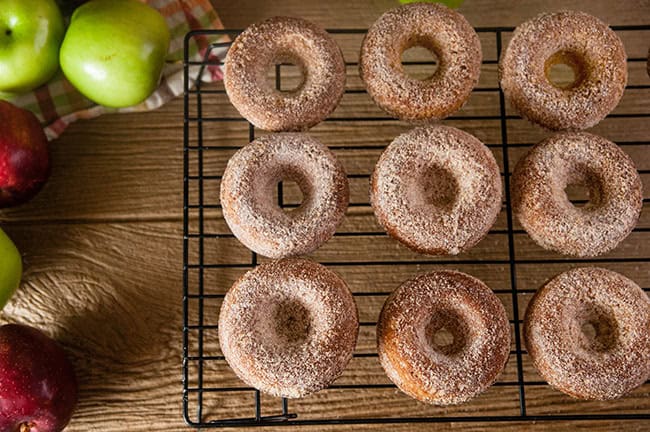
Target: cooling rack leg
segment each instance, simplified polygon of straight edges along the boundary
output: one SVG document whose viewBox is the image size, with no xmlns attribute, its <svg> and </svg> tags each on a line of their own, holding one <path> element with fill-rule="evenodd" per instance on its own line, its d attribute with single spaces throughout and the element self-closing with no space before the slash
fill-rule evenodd
<svg viewBox="0 0 650 432">
<path fill-rule="evenodd" d="M 510 192 L 510 177 L 508 144 L 507 123 L 504 94 L 500 87 L 499 89 L 500 117 L 500 123 L 504 171 L 507 225 L 508 229 L 509 264 L 513 314 L 514 316 L 514 332 L 516 349 L 517 371 L 517 375 L 519 391 L 520 414 L 523 418 L 527 415 L 526 406 L 524 378 L 522 360 L 522 349 L 519 319 L 517 283 L 516 270 L 515 266 L 516 262 L 513 227 L 513 222 Z M 502 47 L 502 35 L 501 31 L 497 31 L 496 36 L 497 58 L 500 58 Z"/>
</svg>

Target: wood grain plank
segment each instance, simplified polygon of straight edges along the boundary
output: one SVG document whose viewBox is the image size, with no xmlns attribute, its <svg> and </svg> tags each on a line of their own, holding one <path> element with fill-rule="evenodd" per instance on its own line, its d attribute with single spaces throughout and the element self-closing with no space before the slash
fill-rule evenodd
<svg viewBox="0 0 650 432">
<path fill-rule="evenodd" d="M 362 326 L 374 326 L 378 319 L 382 307 L 389 293 L 393 291 L 398 286 L 393 286 L 386 291 L 374 293 L 367 295 L 357 295 L 355 298 L 359 316 L 359 320 Z M 203 312 L 203 325 L 214 326 L 218 325 L 218 318 L 223 300 L 218 297 L 200 300 L 195 298 L 190 299 L 189 306 L 192 316 L 189 321 L 189 325 L 195 326 L 199 324 L 198 319 L 198 311 L 201 307 L 199 302 L 202 302 Z M 512 298 L 508 288 L 501 286 L 493 288 L 499 291 L 496 295 L 504 306 L 509 319 L 513 321 L 514 317 L 512 310 Z M 532 296 L 532 293 L 519 294 L 520 317 L 522 317 L 528 302 Z M 408 277 L 412 277 L 421 272 L 415 272 Z"/>
<path fill-rule="evenodd" d="M 252 23 L 271 16 L 278 15 L 300 16 L 314 21 L 325 27 L 334 28 L 368 27 L 386 10 L 397 5 L 393 0 L 377 0 L 370 2 L 352 2 L 341 0 L 334 0 L 327 2 L 311 2 L 296 0 L 288 0 L 281 2 L 260 2 L 256 0 L 241 0 L 235 3 L 224 0 L 212 0 L 227 27 L 242 28 Z M 547 0 L 542 2 L 534 0 L 521 0 L 514 4 L 510 2 L 467 1 L 458 9 L 473 26 L 515 26 L 523 21 L 543 12 L 558 10 L 566 8 L 566 3 L 560 0 Z M 571 3 L 572 9 L 581 10 L 600 17 L 611 24 L 645 24 L 650 12 L 650 6 L 644 0 L 631 0 L 615 3 L 585 0 L 577 0 Z"/>
<path fill-rule="evenodd" d="M 330 116 L 330 121 L 339 118 L 387 117 L 386 113 L 376 106 L 370 97 L 365 91 L 365 87 L 359 80 L 357 71 L 348 69 L 348 81 L 346 85 L 346 92 L 335 110 Z M 488 69 L 485 80 L 490 80 L 490 84 L 485 84 L 482 78 L 477 88 L 484 91 L 476 91 L 471 94 L 467 102 L 459 111 L 454 113 L 452 117 L 493 116 L 499 117 L 499 99 L 498 84 L 494 75 L 495 65 L 484 65 L 483 69 Z M 189 110 L 190 117 L 196 117 L 200 107 L 202 118 L 207 120 L 224 118 L 232 120 L 242 120 L 236 108 L 230 104 L 226 93 L 220 92 L 201 95 L 200 105 L 196 95 L 192 94 Z M 650 94 L 650 88 L 639 88 L 633 87 L 627 89 L 612 115 L 629 114 L 641 114 L 645 112 L 645 102 Z M 630 63 L 630 85 L 633 86 L 635 82 L 639 82 L 643 85 L 648 85 L 644 64 Z M 295 74 L 288 77 L 283 73 L 283 80 L 288 88 L 292 88 L 292 83 L 297 83 L 303 79 Z M 204 90 L 213 92 L 221 91 L 222 84 L 206 86 Z M 507 115 L 518 115 L 517 111 L 507 104 Z M 415 69 L 420 73 L 427 67 L 419 66 Z"/>
<path fill-rule="evenodd" d="M 349 427 L 338 425 L 301 427 L 300 431 L 309 432 L 327 432 L 345 430 L 365 431 L 418 432 L 425 430 L 447 431 L 482 432 L 489 430 L 498 430 L 504 432 L 513 432 L 528 431 L 535 432 L 553 430 L 567 431 L 582 430 L 598 431 L 603 430 L 608 431 L 612 429 L 611 421 L 542 421 L 538 422 L 482 422 L 460 423 L 456 422 L 438 423 L 434 425 L 418 424 L 395 424 L 379 425 L 375 424 L 367 425 L 356 425 Z M 633 421 L 618 422 L 617 426 L 631 432 L 648 431 L 647 421 L 637 420 Z M 295 430 L 295 428 L 274 426 L 257 429 L 264 432 Z M 277 415 L 278 411 L 272 412 Z"/>
<path fill-rule="evenodd" d="M 128 431 L 150 430 L 152 422 L 163 430 L 181 430 L 182 426 L 180 387 L 181 330 L 182 322 L 180 263 L 182 259 L 180 244 L 181 229 L 177 222 L 172 223 L 79 225 L 75 224 L 46 224 L 4 227 L 22 252 L 25 265 L 22 286 L 1 314 L 1 322 L 20 322 L 38 327 L 61 342 L 68 351 L 75 366 L 80 387 L 79 407 L 68 431 Z"/>
<path fill-rule="evenodd" d="M 367 232 L 374 233 L 383 233 L 383 229 L 379 224 L 375 218 L 372 210 L 369 206 L 349 207 L 343 220 L 337 231 L 338 235 L 343 235 Z M 231 235 L 229 230 L 221 214 L 220 210 L 216 209 L 205 212 L 204 227 L 204 231 L 206 235 L 215 235 L 226 236 Z M 643 229 L 650 228 L 650 203 L 645 203 L 638 222 L 637 227 Z M 492 231 L 503 231 L 507 229 L 505 209 L 501 209 L 503 210 L 498 214 L 496 222 L 492 228 Z M 192 218 L 189 222 L 189 232 L 193 235 L 197 235 L 199 231 L 197 213 L 199 212 L 191 211 Z M 514 229 L 518 232 L 522 231 L 522 227 L 515 221 Z"/>
<path fill-rule="evenodd" d="M 182 218 L 182 100 L 178 98 L 156 112 L 108 116 L 75 123 L 52 146 L 54 174 L 43 192 L 30 204 L 0 213 L 0 221 L 24 254 L 25 272 L 22 288 L 0 315 L 0 322 L 21 322 L 39 327 L 62 342 L 76 364 L 81 388 L 80 406 L 68 431 L 188 431 L 182 423 L 180 381 L 182 310 L 181 306 Z M 457 268 L 481 278 L 495 289 L 511 314 L 510 281 L 507 264 L 442 262 L 413 254 L 385 235 L 354 238 L 337 237 L 314 256 L 325 261 L 346 280 L 357 295 L 365 320 L 375 318 L 386 293 L 414 274 L 437 268 Z M 518 413 L 516 388 L 499 386 L 467 405 L 444 409 L 418 404 L 391 387 L 366 390 L 336 388 L 288 405 L 301 419 L 330 415 L 427 415 Z M 301 16 L 331 28 L 367 27 L 386 9 L 397 4 L 392 0 L 355 1 L 322 1 L 286 0 L 282 2 L 219 0 L 215 2 L 226 26 L 244 27 L 263 18 L 279 14 Z M 350 173 L 369 174 L 382 147 L 411 126 L 390 120 L 356 122 L 328 121 L 311 130 L 315 136 L 334 148 Z M 387 430 L 396 432 L 428 430 L 506 431 L 593 430 L 650 431 L 649 422 L 558 422 L 477 424 L 313 426 L 302 431 Z M 546 386 L 527 386 L 529 409 L 532 413 L 619 412 L 649 412 L 648 383 L 628 398 L 606 403 L 579 403 Z M 561 0 L 507 2 L 503 1 L 467 0 L 461 10 L 474 26 L 515 25 L 543 11 L 567 7 Z M 533 291 L 552 275 L 581 264 L 541 251 L 522 233 L 516 235 L 518 259 L 554 259 L 546 265 L 517 263 L 516 286 L 525 291 L 518 301 L 522 313 Z M 214 263 L 237 262 L 243 267 L 205 269 L 205 293 L 221 296 L 250 263 L 250 253 L 232 236 L 208 243 L 207 260 Z M 644 0 L 620 2 L 577 0 L 570 7 L 592 13 L 613 24 L 636 24 L 650 21 L 650 3 Z M 650 288 L 648 262 L 619 262 L 617 258 L 649 253 L 647 233 L 636 233 L 600 265 L 627 275 L 646 288 Z M 250 390 L 206 396 L 204 408 L 205 419 L 254 415 L 254 401 Z M 618 142 L 650 142 L 646 117 L 606 119 L 592 131 Z M 206 145 L 235 149 L 249 142 L 246 122 L 206 123 L 203 131 Z M 508 120 L 511 163 L 527 149 L 516 144 L 531 145 L 550 134 L 521 119 Z M 500 161 L 501 130 L 498 120 L 445 120 L 444 123 L 469 131 L 491 146 Z M 340 383 L 388 383 L 375 357 L 357 357 Z M 382 232 L 368 207 L 351 208 L 339 232 Z M 382 116 L 365 93 L 346 95 L 335 116 Z M 458 116 L 495 115 L 497 96 L 496 92 L 476 92 Z M 648 111 L 648 89 L 628 89 L 615 114 L 636 114 Z M 508 250 L 503 234 L 494 233 L 467 258 L 504 257 Z M 649 32 L 620 32 L 629 57 L 646 57 Z M 206 175 L 219 176 L 232 150 L 204 151 Z M 336 35 L 347 62 L 357 62 L 362 35 Z M 235 115 L 224 95 L 205 98 L 207 112 L 216 116 Z M 206 232 L 225 234 L 229 232 L 217 208 L 205 210 Z M 373 354 L 375 328 L 368 324 L 361 329 L 357 354 Z M 629 85 L 649 85 L 644 62 L 629 63 Z M 406 260 L 396 265 L 333 265 L 338 261 L 361 258 Z M 625 147 L 642 171 L 650 169 L 650 155 L 639 145 Z M 478 88 L 496 88 L 496 65 L 485 64 Z M 496 41 L 492 34 L 480 34 L 485 60 L 496 60 Z M 213 374 L 208 364 L 206 378 L 242 384 L 224 367 Z M 264 396 L 263 415 L 280 414 L 280 400 Z M 349 65 L 347 88 L 363 90 L 355 65 Z M 218 340 L 206 330 L 204 353 L 218 353 Z M 354 184 L 354 200 L 366 199 L 363 180 Z M 539 380 L 524 354 L 525 380 Z M 216 202 L 218 182 L 206 185 L 207 199 Z M 190 152 L 190 174 L 198 175 L 197 151 Z M 639 226 L 650 229 L 650 212 L 646 203 Z M 190 287 L 197 292 L 198 269 L 188 270 Z M 197 233 L 198 209 L 190 210 L 190 230 Z M 190 333 L 190 350 L 198 350 L 198 330 Z M 515 377 L 512 358 L 502 380 Z M 189 241 L 192 260 L 197 258 L 196 238 Z M 504 211 L 495 226 L 496 231 L 506 228 Z M 295 74 L 287 67 L 284 84 L 290 85 Z M 196 412 L 197 394 L 189 396 L 190 410 Z M 189 137 L 194 143 L 199 129 L 192 123 Z M 425 73 L 427 66 L 408 67 L 415 74 Z M 376 150 L 353 149 L 362 146 L 377 146 Z M 214 315 L 219 305 L 207 303 Z M 288 426 L 271 430 L 296 430 Z M 222 89 L 219 83 L 209 89 Z"/>
</svg>

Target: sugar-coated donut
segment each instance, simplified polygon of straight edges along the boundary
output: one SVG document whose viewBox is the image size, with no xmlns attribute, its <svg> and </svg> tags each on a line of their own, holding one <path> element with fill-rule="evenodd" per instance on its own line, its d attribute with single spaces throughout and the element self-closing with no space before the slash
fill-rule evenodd
<svg viewBox="0 0 650 432">
<path fill-rule="evenodd" d="M 554 13 L 544 13 L 518 26 L 507 48 L 502 54 L 499 65 L 500 83 L 505 95 L 510 102 L 524 117 L 551 130 L 579 130 L 591 127 L 599 122 L 616 107 L 623 94 L 627 80 L 626 53 L 622 41 L 608 26 L 597 18 L 582 12 L 562 11 Z M 554 85 L 548 78 L 548 70 L 556 64 L 566 64 L 574 70 L 575 81 L 567 87 L 562 88 Z"/>
<path fill-rule="evenodd" d="M 502 187 L 499 168 L 490 150 L 475 137 L 456 128 L 438 125 L 414 129 L 397 137 L 382 154 L 372 175 L 371 181 L 370 200 L 376 216 L 389 234 L 410 248 L 422 253 L 435 254 L 457 254 L 467 250 L 483 239 L 495 221 L 501 208 Z"/>
<path fill-rule="evenodd" d="M 228 162 L 221 183 L 221 202 L 224 217 L 233 234 L 248 248 L 265 256 L 275 258 L 306 254 L 314 250 L 331 237 L 342 220 L 348 205 L 349 189 L 346 173 L 340 163 L 329 149 L 311 136 L 301 133 L 281 133 L 260 137 L 235 153 Z M 302 204 L 297 208 L 287 211 L 283 210 L 274 199 L 274 190 L 280 180 L 291 180 L 297 183 L 304 197 Z"/>
<path fill-rule="evenodd" d="M 439 405 L 461 404 L 482 392 L 495 382 L 508 360 L 510 349 L 510 325 L 504 307 L 496 296 L 483 282 L 469 275 L 455 271 L 435 271 L 414 278 L 406 282 L 390 295 L 383 307 L 377 327 L 378 350 L 380 361 L 388 376 L 403 392 L 423 402 Z M 452 341 L 439 340 L 437 335 L 444 331 L 453 337 Z"/>
<path fill-rule="evenodd" d="M 345 64 L 341 50 L 327 32 L 316 25 L 303 19 L 286 17 L 274 17 L 251 26 L 238 36 L 228 50 L 224 68 L 224 85 L 231 102 L 242 115 L 257 127 L 272 131 L 294 131 L 305 130 L 324 120 L 337 106 L 344 92 L 346 75 Z M 303 81 L 297 89 L 287 92 L 281 92 L 267 82 L 267 73 L 276 65 L 284 62 L 296 64 L 303 72 Z"/>
<path fill-rule="evenodd" d="M 617 146 L 604 138 L 584 132 L 567 132 L 557 134 L 538 143 L 519 161 L 514 170 L 511 183 L 513 212 L 530 237 L 542 247 L 567 255 L 582 256 L 596 256 L 610 251 L 629 235 L 638 220 L 643 204 L 642 182 L 631 158 Z M 582 207 L 575 206 L 568 199 L 564 189 L 569 185 L 585 185 L 589 191 L 589 201 Z"/>
<path fill-rule="evenodd" d="M 615 272 L 600 268 L 576 268 L 556 276 L 537 291 L 527 308 L 524 325 L 525 343 L 534 365 L 542 377 L 550 384 L 559 390 L 576 398 L 604 400 L 618 398 L 644 383 L 650 375 L 650 302 L 645 292 L 631 280 Z"/>
<path fill-rule="evenodd" d="M 358 312 L 352 295 L 344 281 L 335 273 L 321 265 L 304 259 L 285 259 L 265 263 L 248 272 L 234 284 L 225 297 L 221 309 L 218 329 L 221 349 L 229 365 L 244 382 L 262 391 L 278 397 L 298 398 L 325 388 L 340 375 L 351 358 L 355 347 L 358 333 Z"/>
<path fill-rule="evenodd" d="M 478 81 L 482 57 L 480 41 L 475 31 L 462 15 L 440 4 L 414 3 L 394 8 L 385 13 L 372 25 L 363 41 L 360 57 L 360 74 L 372 99 L 389 114 L 402 120 L 419 121 L 445 118 L 462 107 Z M 422 46 L 435 53 L 439 66 L 430 78 L 421 80 L 410 77 L 403 68 L 401 57 L 404 51 L 415 46 Z"/>
</svg>

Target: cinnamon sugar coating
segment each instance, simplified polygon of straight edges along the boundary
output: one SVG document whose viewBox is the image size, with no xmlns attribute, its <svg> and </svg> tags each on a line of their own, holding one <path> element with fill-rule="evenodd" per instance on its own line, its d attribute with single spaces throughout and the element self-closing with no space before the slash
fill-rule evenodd
<svg viewBox="0 0 650 432">
<path fill-rule="evenodd" d="M 412 3 L 392 9 L 383 14 L 370 28 L 363 42 L 360 57 L 360 74 L 372 99 L 389 114 L 402 120 L 421 121 L 444 118 L 461 108 L 478 82 L 482 57 L 480 41 L 472 27 L 462 15 L 440 4 Z M 404 70 L 401 60 L 402 52 L 414 46 L 422 46 L 435 53 L 438 59 L 438 66 L 434 74 L 428 79 L 420 80 L 410 77 Z"/>
<path fill-rule="evenodd" d="M 416 128 L 397 137 L 387 148 L 379 159 L 371 178 L 370 200 L 376 216 L 389 234 L 410 248 L 422 253 L 435 254 L 458 254 L 471 248 L 483 238 L 494 223 L 501 208 L 502 189 L 499 168 L 490 150 L 475 137 L 458 129 L 440 125 Z"/>
<path fill-rule="evenodd" d="M 229 365 L 240 378 L 249 385 L 274 396 L 292 398 L 302 397 L 325 388 L 340 375 L 351 358 L 355 347 L 358 333 L 358 312 L 352 295 L 344 281 L 335 273 L 321 265 L 304 259 L 286 259 L 265 263 L 248 272 L 235 283 L 224 298 L 219 319 L 219 340 L 222 351 Z"/>
<path fill-rule="evenodd" d="M 326 31 L 306 20 L 288 17 L 274 17 L 250 26 L 235 39 L 228 51 L 224 67 L 224 85 L 231 102 L 242 116 L 259 128 L 272 131 L 296 131 L 305 130 L 324 120 L 337 106 L 344 92 L 346 76 L 344 59 L 339 47 Z M 302 83 L 295 91 L 281 92 L 267 82 L 267 74 L 275 65 L 284 62 L 294 63 L 301 69 L 304 78 Z"/>
<path fill-rule="evenodd" d="M 613 249 L 627 237 L 637 223 L 643 204 L 642 182 L 631 158 L 616 145 L 602 137 L 584 132 L 566 133 L 557 134 L 538 143 L 519 161 L 514 170 L 511 183 L 513 212 L 530 237 L 542 247 L 564 254 L 583 257 L 601 255 Z M 589 201 L 582 207 L 574 206 L 568 199 L 564 190 L 567 185 L 585 185 L 589 191 Z"/>
<path fill-rule="evenodd" d="M 458 404 L 466 401 L 482 392 L 494 383 L 505 366 L 509 356 L 511 342 L 509 321 L 505 309 L 497 297 L 483 282 L 469 275 L 455 271 L 435 271 L 414 278 L 404 283 L 386 300 L 380 316 L 377 329 L 378 351 L 381 363 L 388 376 L 403 392 L 423 402 L 438 405 Z M 453 342 L 442 345 L 436 341 L 436 333 L 443 329 L 453 336 Z"/>
<path fill-rule="evenodd" d="M 341 164 L 327 147 L 309 135 L 302 133 L 281 133 L 260 137 L 235 153 L 229 160 L 221 182 L 221 201 L 224 217 L 233 234 L 248 248 L 267 257 L 279 258 L 310 253 L 332 237 L 344 216 L 349 201 L 349 189 L 347 177 Z M 276 203 L 273 192 L 280 180 L 291 180 L 297 183 L 304 197 L 301 206 L 285 211 Z"/>
<path fill-rule="evenodd" d="M 499 64 L 500 85 L 506 97 L 521 115 L 533 122 L 552 130 L 581 130 L 594 126 L 616 107 L 623 94 L 627 81 L 626 53 L 622 42 L 615 32 L 597 18 L 582 12 L 562 11 L 554 13 L 544 13 L 522 24 L 517 27 L 507 48 L 502 54 Z M 553 85 L 546 76 L 552 64 L 565 63 L 573 68 L 576 79 L 572 86 L 562 88 Z"/>
<path fill-rule="evenodd" d="M 553 278 L 537 291 L 527 308 L 524 325 L 525 344 L 536 368 L 542 377 L 557 389 L 575 398 L 604 400 L 618 398 L 644 383 L 650 376 L 650 302 L 645 292 L 634 282 L 615 272 L 600 268 L 575 268 Z"/>
</svg>

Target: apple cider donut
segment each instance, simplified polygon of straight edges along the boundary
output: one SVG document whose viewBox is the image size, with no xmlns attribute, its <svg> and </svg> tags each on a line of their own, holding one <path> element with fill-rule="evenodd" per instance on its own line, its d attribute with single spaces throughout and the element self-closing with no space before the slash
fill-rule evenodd
<svg viewBox="0 0 650 432">
<path fill-rule="evenodd" d="M 551 130 L 581 130 L 594 126 L 616 107 L 623 94 L 627 80 L 626 53 L 622 41 L 608 26 L 597 18 L 582 12 L 562 11 L 554 13 L 544 13 L 518 26 L 507 48 L 502 54 L 499 65 L 500 83 L 506 97 L 522 116 Z M 550 68 L 557 64 L 566 64 L 574 71 L 574 81 L 567 86 L 555 86 L 548 77 Z"/>
<path fill-rule="evenodd" d="M 524 325 L 525 343 L 534 365 L 542 377 L 555 388 L 575 398 L 604 400 L 618 398 L 644 383 L 650 375 L 650 302 L 645 292 L 634 282 L 615 272 L 600 268 L 578 268 L 567 271 L 553 278 L 537 291 L 527 308 Z"/>
<path fill-rule="evenodd" d="M 344 216 L 349 201 L 349 188 L 346 174 L 341 164 L 327 147 L 305 133 L 281 133 L 260 137 L 235 153 L 228 162 L 221 183 L 221 202 L 224 217 L 233 234 L 248 248 L 267 257 L 276 258 L 306 254 L 316 249 L 333 235 Z M 303 195 L 303 201 L 298 208 L 286 211 L 276 203 L 273 192 L 281 180 L 291 180 L 297 183 Z"/>
<path fill-rule="evenodd" d="M 346 74 L 344 58 L 339 47 L 326 31 L 312 23 L 302 19 L 286 17 L 274 17 L 251 26 L 238 36 L 229 48 L 226 58 L 224 72 L 224 85 L 231 102 L 243 117 L 259 128 L 272 131 L 292 131 L 305 130 L 324 120 L 337 106 L 344 92 Z M 303 80 L 297 89 L 282 93 L 267 82 L 267 72 L 276 65 L 283 62 L 296 64 L 302 70 Z"/>
<path fill-rule="evenodd" d="M 358 312 L 352 295 L 344 281 L 335 273 L 321 265 L 304 259 L 286 259 L 265 263 L 248 272 L 234 284 L 225 297 L 221 309 L 218 326 L 220 346 L 227 362 L 238 376 L 249 385 L 277 397 L 298 398 L 325 388 L 339 376 L 353 355 L 358 333 Z"/>
<path fill-rule="evenodd" d="M 420 121 L 445 118 L 462 107 L 478 81 L 482 57 L 480 41 L 475 31 L 462 15 L 440 4 L 414 3 L 392 9 L 382 15 L 370 28 L 363 42 L 360 57 L 360 74 L 372 99 L 390 115 L 407 121 Z M 430 78 L 421 80 L 410 77 L 404 70 L 401 59 L 403 52 L 415 46 L 422 46 L 435 54 L 438 60 L 438 67 Z"/>
<path fill-rule="evenodd" d="M 537 144 L 519 161 L 514 170 L 511 183 L 513 212 L 530 237 L 542 247 L 564 254 L 583 257 L 603 254 L 615 248 L 632 231 L 638 220 L 643 204 L 642 182 L 631 158 L 617 146 L 604 138 L 584 132 L 564 132 L 546 139 Z M 570 185 L 583 185 L 589 190 L 589 201 L 582 207 L 573 205 L 566 196 L 565 188 Z"/>
<path fill-rule="evenodd" d="M 389 234 L 410 248 L 421 253 L 436 254 L 457 254 L 471 248 L 483 238 L 494 223 L 501 208 L 502 189 L 500 171 L 495 159 L 490 150 L 475 137 L 456 128 L 438 125 L 414 129 L 397 137 L 382 154 L 371 177 L 370 200 L 377 218 Z"/>
<path fill-rule="evenodd" d="M 509 321 L 504 307 L 494 293 L 483 282 L 469 275 L 455 271 L 436 271 L 413 278 L 401 285 L 386 301 L 380 315 L 377 329 L 378 351 L 381 363 L 389 378 L 406 394 L 423 402 L 438 405 L 458 404 L 466 401 L 482 392 L 494 383 L 505 366 L 509 356 L 511 342 Z"/>
</svg>

